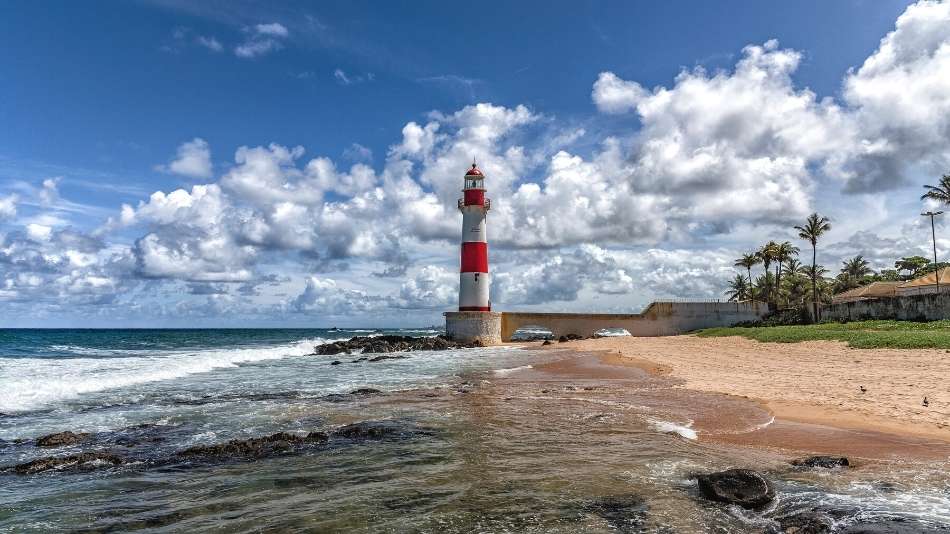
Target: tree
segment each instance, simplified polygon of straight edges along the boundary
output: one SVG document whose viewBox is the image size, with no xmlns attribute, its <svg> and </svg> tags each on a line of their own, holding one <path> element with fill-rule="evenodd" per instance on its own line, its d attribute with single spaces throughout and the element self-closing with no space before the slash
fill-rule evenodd
<svg viewBox="0 0 950 534">
<path fill-rule="evenodd" d="M 930 200 L 935 200 L 943 204 L 950 205 L 950 175 L 945 174 L 941 177 L 937 186 L 925 185 L 923 186 L 928 191 L 921 196 L 921 200 L 932 199 Z"/>
<path fill-rule="evenodd" d="M 770 266 L 777 258 L 777 249 L 779 245 L 774 241 L 770 241 L 762 246 L 756 254 L 758 255 L 762 262 L 766 273 L 769 273 Z M 772 298 L 773 290 L 772 277 L 768 277 L 765 279 L 769 284 L 765 289 L 766 300 L 772 309 L 774 301 Z"/>
<path fill-rule="evenodd" d="M 735 278 L 730 282 L 729 289 L 725 292 L 729 296 L 728 300 L 738 302 L 746 299 L 749 289 L 746 278 L 740 274 L 736 274 Z"/>
<path fill-rule="evenodd" d="M 821 236 L 831 229 L 831 225 L 828 218 L 821 216 L 817 213 L 812 213 L 806 220 L 805 224 L 801 226 L 795 226 L 795 229 L 799 231 L 798 236 L 802 239 L 807 241 L 812 245 L 813 253 L 812 269 L 810 274 L 812 282 L 813 310 L 813 316 L 814 320 L 819 320 L 819 303 L 817 281 L 817 243 Z"/>
<path fill-rule="evenodd" d="M 895 268 L 899 271 L 909 271 L 907 278 L 913 278 L 921 275 L 927 266 L 931 263 L 929 259 L 921 256 L 913 256 L 909 257 L 904 257 L 894 263 Z"/>
<path fill-rule="evenodd" d="M 791 259 L 799 253 L 799 248 L 794 246 L 790 242 L 786 241 L 775 246 L 773 252 L 774 256 L 777 261 L 776 286 L 776 290 L 779 295 L 781 292 L 781 282 L 783 263 Z"/>
<path fill-rule="evenodd" d="M 869 262 L 863 258 L 863 255 L 858 255 L 853 258 L 844 262 L 840 273 L 836 278 L 834 290 L 837 293 L 852 289 L 873 281 L 874 272 L 870 267 Z"/>
<path fill-rule="evenodd" d="M 748 275 L 748 286 L 751 290 L 753 283 L 751 272 L 751 268 L 761 262 L 761 258 L 755 253 L 748 254 L 743 254 L 742 257 L 735 261 L 734 266 L 739 267 L 746 268 Z"/>
</svg>

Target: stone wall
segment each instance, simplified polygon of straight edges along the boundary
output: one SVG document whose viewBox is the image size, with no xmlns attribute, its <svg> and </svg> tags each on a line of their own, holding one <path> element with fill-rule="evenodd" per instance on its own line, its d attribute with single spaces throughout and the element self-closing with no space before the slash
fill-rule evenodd
<svg viewBox="0 0 950 534">
<path fill-rule="evenodd" d="M 537 326 L 549 329 L 555 337 L 571 334 L 588 337 L 600 330 L 608 328 L 623 328 L 634 336 L 654 336 L 675 335 L 706 328 L 728 326 L 741 322 L 759 319 L 768 312 L 766 303 L 692 302 L 653 302 L 640 314 L 533 313 L 503 312 L 501 320 L 501 339 L 507 342 L 520 327 Z"/>
<path fill-rule="evenodd" d="M 928 294 L 890 297 L 828 305 L 822 308 L 822 319 L 842 321 L 873 320 L 903 320 L 924 321 L 950 319 L 950 293 Z"/>
</svg>

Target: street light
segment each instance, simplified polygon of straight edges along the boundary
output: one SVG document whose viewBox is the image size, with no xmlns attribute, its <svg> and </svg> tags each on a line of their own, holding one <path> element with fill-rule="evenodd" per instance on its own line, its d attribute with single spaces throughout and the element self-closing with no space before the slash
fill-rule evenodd
<svg viewBox="0 0 950 534">
<path fill-rule="evenodd" d="M 940 215 L 944 213 L 943 211 L 939 211 L 935 212 L 931 211 L 928 211 L 920 215 L 925 216 L 929 216 L 931 221 L 932 233 L 933 244 L 934 260 L 935 267 L 936 287 L 936 292 L 939 293 L 939 267 L 937 264 L 937 259 L 936 242 L 934 224 L 934 216 Z"/>
</svg>

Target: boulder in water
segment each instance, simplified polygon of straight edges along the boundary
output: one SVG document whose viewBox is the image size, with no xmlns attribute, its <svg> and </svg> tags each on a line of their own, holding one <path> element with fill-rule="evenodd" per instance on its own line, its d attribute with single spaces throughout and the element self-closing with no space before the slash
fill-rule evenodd
<svg viewBox="0 0 950 534">
<path fill-rule="evenodd" d="M 377 395 L 382 394 L 382 391 L 377 389 L 371 388 L 360 388 L 350 392 L 350 395 L 361 396 L 366 396 Z"/>
<path fill-rule="evenodd" d="M 75 433 L 71 431 L 63 431 L 65 432 L 56 433 L 43 436 L 36 440 L 36 445 L 42 447 L 53 447 L 77 444 L 83 441 L 89 437 L 89 433 Z"/>
<path fill-rule="evenodd" d="M 833 532 L 833 521 L 827 515 L 816 512 L 803 512 L 792 515 L 777 518 L 778 527 L 774 527 L 766 531 L 769 534 L 827 534 Z"/>
<path fill-rule="evenodd" d="M 21 475 L 37 473 L 50 470 L 83 470 L 120 465 L 124 463 L 123 459 L 111 453 L 102 451 L 96 451 L 58 457 L 44 457 L 25 463 L 17 465 L 13 467 L 14 472 Z"/>
<path fill-rule="evenodd" d="M 333 437 L 357 441 L 375 441 L 387 439 L 400 439 L 410 437 L 414 435 L 427 433 L 418 429 L 396 421 L 363 421 L 340 427 L 331 433 Z"/>
<path fill-rule="evenodd" d="M 817 455 L 798 459 L 791 461 L 793 466 L 807 468 L 830 468 L 847 467 L 850 465 L 848 457 L 838 456 Z"/>
<path fill-rule="evenodd" d="M 746 508 L 758 508 L 771 502 L 775 496 L 774 488 L 770 481 L 761 474 L 755 471 L 746 469 L 729 469 L 729 470 L 696 476 L 701 494 L 706 498 L 714 501 L 737 505 Z"/>
</svg>

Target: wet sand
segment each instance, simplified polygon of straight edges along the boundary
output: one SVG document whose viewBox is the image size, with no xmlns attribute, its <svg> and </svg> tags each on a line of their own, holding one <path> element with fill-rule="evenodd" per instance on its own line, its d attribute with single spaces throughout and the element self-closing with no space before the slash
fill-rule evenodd
<svg viewBox="0 0 950 534">
<path fill-rule="evenodd" d="M 950 418 L 943 413 L 950 402 L 945 377 L 950 377 L 950 356 L 942 351 L 857 350 L 832 342 L 814 342 L 798 344 L 764 344 L 741 338 L 698 338 L 691 335 L 659 338 L 603 338 L 542 347 L 554 356 L 567 350 L 596 352 L 597 356 L 564 359 L 538 366 L 522 375 L 524 379 L 543 380 L 545 375 L 608 381 L 634 378 L 637 372 L 649 377 L 649 383 L 705 401 L 694 403 L 699 408 L 688 415 L 701 441 L 789 451 L 838 454 L 877 459 L 913 458 L 942 459 L 950 458 Z M 912 399 L 918 395 L 929 395 L 930 408 L 914 407 Z M 710 395 L 721 397 L 717 402 L 709 402 Z M 868 392 L 860 393 L 859 386 L 864 385 Z"/>
</svg>

